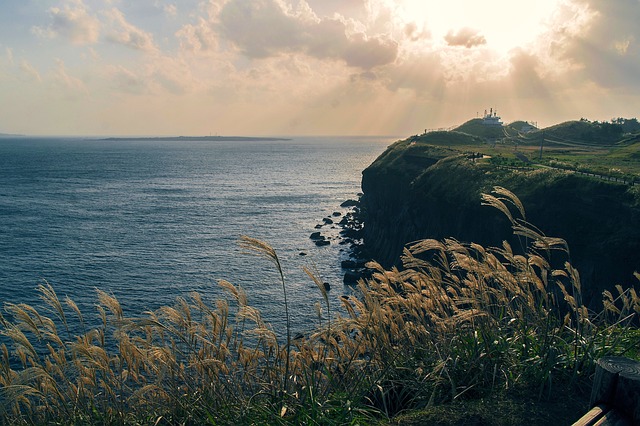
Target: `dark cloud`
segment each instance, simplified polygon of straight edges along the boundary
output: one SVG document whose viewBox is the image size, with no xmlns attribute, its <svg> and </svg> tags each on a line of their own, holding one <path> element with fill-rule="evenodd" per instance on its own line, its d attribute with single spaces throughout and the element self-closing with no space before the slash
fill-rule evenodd
<svg viewBox="0 0 640 426">
<path fill-rule="evenodd" d="M 451 30 L 446 34 L 444 38 L 448 45 L 453 46 L 463 46 L 469 48 L 478 46 L 483 45 L 487 43 L 486 38 L 477 30 L 467 27 L 465 27 L 455 32 Z"/>
<path fill-rule="evenodd" d="M 512 54 L 510 61 L 511 62 L 510 79 L 514 93 L 520 98 L 539 98 L 546 99 L 550 97 L 549 91 L 545 83 L 539 74 L 538 69 L 540 65 L 539 59 L 535 56 L 526 52 L 521 49 L 516 49 Z"/>
<path fill-rule="evenodd" d="M 556 56 L 577 66 L 584 77 L 595 82 L 602 87 L 633 87 L 640 91 L 640 18 L 640 2 L 633 0 L 602 1 L 596 0 L 573 0 L 572 4 L 575 8 L 567 10 L 562 18 L 566 20 L 566 24 L 553 34 L 554 41 L 553 45 Z M 583 32 L 567 31 L 567 27 L 579 15 L 577 11 L 590 16 L 590 21 Z"/>
<path fill-rule="evenodd" d="M 306 48 L 308 54 L 314 57 L 321 58 L 336 58 L 341 57 L 344 53 L 344 47 L 349 43 L 345 31 L 345 25 L 342 21 L 333 19 L 324 19 L 301 30 L 304 32 L 304 45 L 299 46 L 300 50 Z"/>
<path fill-rule="evenodd" d="M 300 35 L 301 31 L 301 24 L 297 19 L 285 13 L 281 5 L 274 0 L 259 0 L 250 2 L 243 0 L 230 0 L 224 7 L 219 15 L 220 31 L 223 36 L 234 43 L 249 57 L 260 58 L 275 55 L 279 52 L 290 50 L 299 50 L 301 45 Z"/>
<path fill-rule="evenodd" d="M 348 65 L 358 67 L 364 69 L 370 69 L 376 66 L 392 63 L 396 59 L 398 52 L 398 45 L 396 41 L 376 37 L 372 38 L 368 38 L 363 34 L 358 34 L 351 38 L 344 52 L 343 58 Z"/>
<path fill-rule="evenodd" d="M 219 13 L 218 30 L 222 37 L 231 42 L 250 58 L 262 58 L 274 56 L 284 53 L 303 53 L 319 59 L 332 59 L 345 61 L 349 66 L 367 69 L 394 62 L 398 54 L 398 44 L 389 38 L 378 36 L 368 36 L 362 33 L 349 34 L 347 22 L 338 16 L 320 19 L 309 9 L 298 11 L 286 10 L 282 3 L 277 0 L 261 0 L 249 2 L 242 0 L 230 0 Z"/>
</svg>

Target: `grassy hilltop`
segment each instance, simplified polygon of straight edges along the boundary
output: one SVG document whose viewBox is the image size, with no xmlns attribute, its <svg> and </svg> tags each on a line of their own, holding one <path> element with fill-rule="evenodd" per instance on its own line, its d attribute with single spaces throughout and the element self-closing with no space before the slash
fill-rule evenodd
<svg viewBox="0 0 640 426">
<path fill-rule="evenodd" d="M 501 127 L 482 126 L 482 119 L 473 119 L 455 129 L 456 131 L 479 137 L 479 142 L 465 145 L 470 149 L 481 147 L 486 154 L 518 159 L 525 158 L 529 161 L 542 165 L 561 165 L 565 168 L 595 172 L 609 177 L 640 179 L 640 123 L 635 119 L 624 119 L 620 118 L 609 122 L 592 122 L 584 119 L 565 122 L 542 129 L 536 129 L 522 121 L 517 121 Z M 443 145 L 430 137 L 428 143 Z M 527 128 L 528 132 L 522 132 L 522 128 Z"/>
</svg>

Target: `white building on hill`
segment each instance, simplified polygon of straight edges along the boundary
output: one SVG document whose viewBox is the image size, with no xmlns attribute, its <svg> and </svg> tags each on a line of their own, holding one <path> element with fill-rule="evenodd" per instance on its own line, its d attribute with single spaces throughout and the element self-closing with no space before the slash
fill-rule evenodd
<svg viewBox="0 0 640 426">
<path fill-rule="evenodd" d="M 484 114 L 482 121 L 482 124 L 486 126 L 497 126 L 501 127 L 503 124 L 502 120 L 501 122 L 501 117 L 497 115 L 497 109 L 495 112 L 492 107 L 489 112 L 488 114 L 486 110 L 485 109 Z"/>
</svg>

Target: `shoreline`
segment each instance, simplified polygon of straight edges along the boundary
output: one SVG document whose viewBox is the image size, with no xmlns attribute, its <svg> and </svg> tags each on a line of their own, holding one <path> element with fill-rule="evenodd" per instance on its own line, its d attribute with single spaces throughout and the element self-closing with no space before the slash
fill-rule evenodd
<svg viewBox="0 0 640 426">
<path fill-rule="evenodd" d="M 366 279 L 371 277 L 373 271 L 366 266 L 372 259 L 366 247 L 364 240 L 364 224 L 361 209 L 361 199 L 363 194 L 359 193 L 356 199 L 349 199 L 342 202 L 339 207 L 346 209 L 345 213 L 336 212 L 324 218 L 315 227 L 315 231 L 308 236 L 318 248 L 329 244 L 335 240 L 340 245 L 345 247 L 339 250 L 346 255 L 346 259 L 341 260 L 340 267 L 344 286 L 357 286 L 359 279 Z M 337 236 L 326 236 L 325 227 L 335 230 L 339 229 Z M 299 253 L 305 256 L 306 253 Z"/>
<path fill-rule="evenodd" d="M 291 141 L 292 139 L 288 138 L 266 137 L 256 137 L 234 136 L 184 136 L 170 137 L 165 136 L 161 137 L 118 137 L 100 138 L 96 140 L 105 141 L 237 141 L 241 142 L 262 141 L 268 142 L 271 141 Z"/>
</svg>

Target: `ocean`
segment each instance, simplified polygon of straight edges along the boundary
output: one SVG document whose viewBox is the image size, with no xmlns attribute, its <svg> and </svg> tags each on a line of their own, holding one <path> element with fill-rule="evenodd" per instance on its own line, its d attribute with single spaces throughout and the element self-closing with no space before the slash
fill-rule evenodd
<svg viewBox="0 0 640 426">
<path fill-rule="evenodd" d="M 306 332 L 318 323 L 314 304 L 322 299 L 320 292 L 302 270 L 303 265 L 317 271 L 321 279 L 331 285 L 330 301 L 336 307 L 340 296 L 354 291 L 342 283 L 341 261 L 349 257 L 347 246 L 339 244 L 339 227 L 325 224 L 320 230 L 332 243 L 318 248 L 309 237 L 327 217 L 348 212 L 339 205 L 360 193 L 361 172 L 396 139 L 391 137 L 295 137 L 287 141 L 111 140 L 76 138 L 0 138 L 0 303 L 25 303 L 43 307 L 36 286 L 47 281 L 60 297 L 74 300 L 86 316 L 97 315 L 97 288 L 117 297 L 127 316 L 138 316 L 198 291 L 207 302 L 227 297 L 217 283 L 221 278 L 245 289 L 250 304 L 260 309 L 266 321 L 281 334 L 285 324 L 282 288 L 275 268 L 264 258 L 245 254 L 238 246 L 239 236 L 246 235 L 263 240 L 275 248 L 284 268 L 293 332 Z"/>
</svg>

